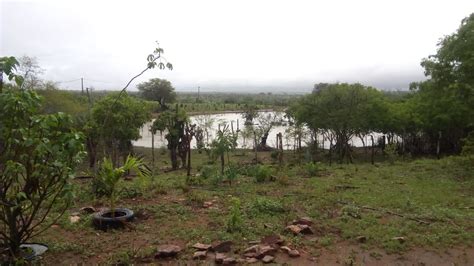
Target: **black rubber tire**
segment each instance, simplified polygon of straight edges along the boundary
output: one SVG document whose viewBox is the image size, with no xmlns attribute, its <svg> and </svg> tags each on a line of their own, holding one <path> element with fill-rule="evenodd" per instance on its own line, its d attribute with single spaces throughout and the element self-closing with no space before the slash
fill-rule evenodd
<svg viewBox="0 0 474 266">
<path fill-rule="evenodd" d="M 132 221 L 134 217 L 134 213 L 132 210 L 125 208 L 115 208 L 113 211 L 115 213 L 120 213 L 124 215 L 112 217 L 108 217 L 107 213 L 108 214 L 112 213 L 111 209 L 104 210 L 93 214 L 93 218 L 92 216 L 94 226 L 99 229 L 105 230 L 109 228 L 119 228 L 124 227 L 125 223 Z"/>
</svg>

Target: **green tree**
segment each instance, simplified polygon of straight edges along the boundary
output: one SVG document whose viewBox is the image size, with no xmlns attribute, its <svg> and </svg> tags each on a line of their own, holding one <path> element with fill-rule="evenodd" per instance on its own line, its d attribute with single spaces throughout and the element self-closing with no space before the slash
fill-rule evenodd
<svg viewBox="0 0 474 266">
<path fill-rule="evenodd" d="M 341 162 L 345 158 L 352 162 L 351 150 L 349 143 L 352 137 L 365 133 L 377 130 L 383 119 L 382 115 L 386 112 L 386 105 L 382 94 L 374 88 L 365 86 L 358 84 L 337 83 L 323 86 L 320 90 L 304 97 L 297 103 L 292 106 L 289 111 L 295 119 L 297 123 L 304 123 L 312 132 L 325 131 L 330 131 L 335 137 L 336 142 L 334 148 L 338 155 Z"/>
<path fill-rule="evenodd" d="M 237 145 L 237 140 L 236 135 L 231 132 L 228 125 L 222 125 L 217 132 L 216 138 L 212 141 L 211 145 L 212 153 L 215 158 L 219 157 L 221 162 L 221 174 L 224 175 L 225 163 L 225 154 L 235 149 Z"/>
<path fill-rule="evenodd" d="M 84 140 L 82 134 L 74 131 L 71 118 L 63 113 L 44 115 L 37 114 L 40 107 L 40 98 L 34 91 L 16 90 L 6 90 L 0 93 L 0 238 L 2 247 L 8 247 L 14 257 L 18 257 L 20 253 L 20 245 L 35 236 L 47 229 L 60 218 L 68 206 L 71 198 L 70 182 L 76 166 L 80 163 L 83 156 L 83 144 Z M 51 216 L 49 212 L 53 209 L 60 214 Z"/>
<path fill-rule="evenodd" d="M 425 70 L 425 74 L 429 79 L 423 82 L 411 84 L 411 89 L 417 92 L 411 101 L 415 101 L 416 111 L 420 117 L 422 129 L 425 133 L 433 150 L 440 147 L 446 151 L 460 152 L 461 148 L 461 139 L 465 138 L 474 128 L 474 19 L 474 13 L 464 19 L 456 32 L 443 38 L 438 44 L 437 53 L 422 60 L 421 65 Z"/>
<path fill-rule="evenodd" d="M 142 97 L 147 100 L 159 102 L 163 109 L 166 104 L 173 103 L 176 99 L 176 93 L 170 81 L 164 79 L 154 78 L 146 82 L 140 83 L 137 87 Z"/>
<path fill-rule="evenodd" d="M 121 155 L 124 160 L 132 151 L 132 145 L 131 141 L 140 138 L 140 129 L 151 117 L 150 111 L 147 105 L 141 100 L 133 98 L 126 93 L 122 93 L 121 97 L 117 97 L 117 94 L 110 94 L 96 102 L 92 110 L 92 114 L 90 126 L 95 128 L 90 132 L 99 136 L 101 141 L 105 146 L 107 153 L 111 156 L 114 166 L 118 166 L 118 159 Z"/>
<path fill-rule="evenodd" d="M 153 123 L 152 130 L 162 132 L 167 131 L 165 137 L 167 141 L 167 146 L 170 151 L 170 157 L 173 169 L 178 169 L 178 149 L 179 145 L 183 138 L 185 133 L 185 126 L 189 119 L 185 111 L 181 109 L 179 109 L 177 105 L 175 110 L 168 110 L 159 114 L 157 118 Z"/>
</svg>

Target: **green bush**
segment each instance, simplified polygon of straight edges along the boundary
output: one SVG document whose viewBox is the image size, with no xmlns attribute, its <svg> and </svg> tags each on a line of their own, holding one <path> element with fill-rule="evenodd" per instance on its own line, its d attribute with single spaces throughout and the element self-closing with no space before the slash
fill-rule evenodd
<svg viewBox="0 0 474 266">
<path fill-rule="evenodd" d="M 257 182 L 259 183 L 264 182 L 271 179 L 272 171 L 270 167 L 262 165 L 259 165 L 259 166 L 255 168 L 254 176 L 256 181 Z"/>
<path fill-rule="evenodd" d="M 312 177 L 317 175 L 318 173 L 321 169 L 321 164 L 319 163 L 310 162 L 306 164 L 305 164 L 304 168 L 307 174 Z"/>
<path fill-rule="evenodd" d="M 239 199 L 234 197 L 233 199 L 232 197 L 232 205 L 230 211 L 230 212 L 227 223 L 227 231 L 230 232 L 238 232 L 242 231 L 243 224 L 243 220 L 240 208 L 241 208 L 241 204 Z"/>
<path fill-rule="evenodd" d="M 203 165 L 201 171 L 200 171 L 202 179 L 208 179 L 216 175 L 217 171 L 216 167 L 211 165 Z"/>
<path fill-rule="evenodd" d="M 286 210 L 283 204 L 279 201 L 263 197 L 257 197 L 252 204 L 251 209 L 254 213 L 261 214 L 271 214 L 282 213 L 286 211 Z"/>
</svg>

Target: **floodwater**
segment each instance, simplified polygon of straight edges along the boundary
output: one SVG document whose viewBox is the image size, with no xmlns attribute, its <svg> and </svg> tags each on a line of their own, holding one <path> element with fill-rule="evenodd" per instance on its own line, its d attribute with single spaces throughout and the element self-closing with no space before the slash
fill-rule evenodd
<svg viewBox="0 0 474 266">
<path fill-rule="evenodd" d="M 194 115 L 190 116 L 191 124 L 195 124 L 204 128 L 203 126 L 206 122 L 209 126 L 208 134 L 204 133 L 204 142 L 208 141 L 208 143 L 212 142 L 219 127 L 226 124 L 235 131 L 240 130 L 238 134 L 238 148 L 244 148 L 253 149 L 253 134 L 245 134 L 245 127 L 244 125 L 245 119 L 242 118 L 242 113 L 222 113 L 220 114 Z M 283 136 L 283 143 L 284 149 L 288 149 L 290 150 L 295 148 L 295 141 L 287 131 L 289 127 L 283 113 L 269 111 L 259 112 L 259 116 L 267 118 L 276 115 L 282 123 L 280 125 L 272 127 L 267 140 L 267 146 L 276 147 L 276 135 L 281 132 Z M 152 122 L 148 122 L 140 129 L 141 138 L 133 142 L 133 146 L 146 147 L 151 147 L 152 134 L 149 130 Z M 166 132 L 160 133 L 158 131 L 154 138 L 155 148 L 166 147 L 167 143 L 165 138 Z M 329 141 L 324 139 L 322 135 L 318 135 L 318 139 L 319 147 L 329 148 Z M 359 137 L 354 137 L 350 142 L 351 145 L 362 148 L 363 144 Z M 308 129 L 308 131 L 302 142 L 302 146 L 305 146 L 311 139 Z M 194 137 L 191 144 L 194 149 L 197 146 Z M 370 137 L 366 137 L 364 140 L 366 144 L 370 143 Z M 254 122 L 258 128 L 258 119 L 255 119 Z M 379 134 L 374 134 L 375 138 L 381 135 Z"/>
</svg>

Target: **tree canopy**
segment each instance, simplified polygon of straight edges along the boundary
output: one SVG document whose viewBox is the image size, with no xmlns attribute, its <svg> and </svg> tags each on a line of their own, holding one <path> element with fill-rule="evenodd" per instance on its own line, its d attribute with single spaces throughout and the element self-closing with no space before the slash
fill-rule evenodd
<svg viewBox="0 0 474 266">
<path fill-rule="evenodd" d="M 147 100 L 159 102 L 162 107 L 166 104 L 173 103 L 176 99 L 176 93 L 170 81 L 164 79 L 154 78 L 146 82 L 140 83 L 137 87 L 142 97 Z"/>
</svg>

